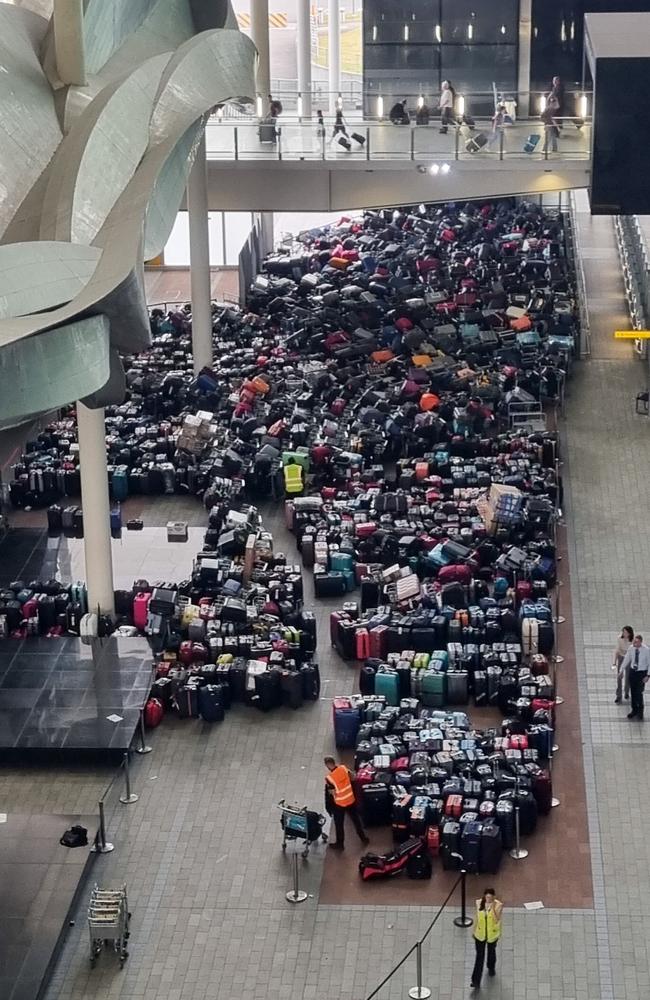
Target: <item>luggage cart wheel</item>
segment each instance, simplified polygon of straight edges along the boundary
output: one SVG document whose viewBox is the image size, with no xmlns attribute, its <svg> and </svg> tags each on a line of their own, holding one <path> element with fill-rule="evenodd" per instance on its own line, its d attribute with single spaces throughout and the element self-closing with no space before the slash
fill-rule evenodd
<svg viewBox="0 0 650 1000">
<path fill-rule="evenodd" d="M 325 845 L 328 842 L 329 838 L 327 834 L 323 833 L 321 836 L 322 837 L 322 841 Z"/>
</svg>

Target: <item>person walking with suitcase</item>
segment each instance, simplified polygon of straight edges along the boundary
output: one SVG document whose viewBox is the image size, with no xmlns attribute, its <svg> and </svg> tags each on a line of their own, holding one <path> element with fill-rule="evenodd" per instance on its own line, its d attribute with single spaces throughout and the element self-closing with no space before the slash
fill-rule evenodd
<svg viewBox="0 0 650 1000">
<path fill-rule="evenodd" d="M 496 947 L 501 935 L 501 926 L 503 903 L 497 899 L 494 888 L 489 887 L 484 890 L 482 897 L 476 901 L 476 909 L 473 934 L 475 943 L 476 957 L 470 985 L 473 990 L 480 988 L 486 952 L 487 950 L 487 961 L 488 975 L 492 977 L 496 974 Z"/>
<path fill-rule="evenodd" d="M 439 130 L 441 134 L 447 134 L 449 124 L 453 123 L 453 114 L 455 99 L 455 91 L 449 80 L 443 80 L 441 87 L 441 91 L 439 101 L 439 106 L 441 117 L 441 126 Z"/>
<path fill-rule="evenodd" d="M 350 818 L 361 841 L 365 846 L 370 842 L 364 830 L 357 811 L 356 803 L 351 774 L 345 765 L 337 763 L 333 757 L 325 756 L 324 763 L 328 772 L 325 776 L 325 806 L 328 813 L 333 817 L 337 839 L 328 846 L 335 850 L 343 850 L 345 833 L 344 828 L 346 814 Z"/>
<path fill-rule="evenodd" d="M 617 671 L 617 679 L 615 703 L 620 705 L 622 698 L 623 693 L 626 701 L 629 699 L 630 689 L 630 674 L 629 667 L 623 668 L 622 666 L 625 656 L 632 644 L 634 636 L 633 628 L 628 625 L 623 627 L 617 642 L 614 654 L 612 668 Z"/>
<path fill-rule="evenodd" d="M 330 143 L 337 141 L 340 144 L 349 149 L 350 146 L 346 123 L 341 108 L 337 108 L 335 115 L 335 120 Z M 336 140 L 339 135 L 340 139 Z"/>
<path fill-rule="evenodd" d="M 628 719 L 637 719 L 643 722 L 644 712 L 644 688 L 647 681 L 650 668 L 650 648 L 643 643 L 643 636 L 638 634 L 634 636 L 632 645 L 626 653 L 621 666 L 621 670 L 629 669 L 630 677 L 631 710 L 628 714 Z"/>
<path fill-rule="evenodd" d="M 540 117 L 544 125 L 544 141 L 543 152 L 548 153 L 550 144 L 552 153 L 558 151 L 557 141 L 559 134 L 559 129 L 554 117 L 554 113 L 552 109 L 547 106 Z"/>
</svg>

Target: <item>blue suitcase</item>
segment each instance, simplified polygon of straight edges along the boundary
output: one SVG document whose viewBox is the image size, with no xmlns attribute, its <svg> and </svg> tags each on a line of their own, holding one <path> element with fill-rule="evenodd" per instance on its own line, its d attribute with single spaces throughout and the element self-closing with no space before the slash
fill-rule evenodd
<svg viewBox="0 0 650 1000">
<path fill-rule="evenodd" d="M 384 695 L 386 698 L 386 703 L 391 706 L 399 706 L 400 702 L 400 692 L 399 675 L 395 672 L 378 672 L 375 677 L 375 695 Z"/>
<path fill-rule="evenodd" d="M 481 822 L 477 821 L 467 822 L 461 834 L 461 848 L 460 852 L 463 858 L 463 867 L 469 873 L 475 874 L 479 872 L 480 868 L 480 855 L 482 831 L 483 826 Z"/>
<path fill-rule="evenodd" d="M 529 154 L 533 153 L 539 143 L 541 136 L 538 134 L 529 134 L 524 144 L 523 149 L 525 153 Z"/>
<path fill-rule="evenodd" d="M 122 501 L 126 499 L 129 491 L 128 486 L 128 471 L 127 466 L 121 465 L 114 470 L 112 481 L 112 498 L 118 501 Z"/>
<path fill-rule="evenodd" d="M 340 749 L 351 749 L 355 747 L 360 724 L 360 717 L 358 709 L 347 704 L 347 706 L 338 704 L 335 698 L 333 709 L 334 731 L 336 747 Z M 341 699 L 341 701 L 347 701 L 347 699 Z"/>
<path fill-rule="evenodd" d="M 114 538 L 120 538 L 122 526 L 121 511 L 119 507 L 110 510 L 110 522 L 111 536 Z"/>
<path fill-rule="evenodd" d="M 222 685 L 206 685 L 198 689 L 198 712 L 205 722 L 220 722 L 224 720 L 225 714 L 222 691 Z"/>
<path fill-rule="evenodd" d="M 71 602 L 74 604 L 79 604 L 84 614 L 88 611 L 87 589 L 85 583 L 78 581 L 70 586 L 70 590 Z"/>
</svg>

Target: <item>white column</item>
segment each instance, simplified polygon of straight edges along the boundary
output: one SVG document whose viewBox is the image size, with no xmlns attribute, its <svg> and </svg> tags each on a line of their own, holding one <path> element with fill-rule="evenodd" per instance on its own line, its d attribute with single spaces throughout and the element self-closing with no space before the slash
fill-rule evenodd
<svg viewBox="0 0 650 1000">
<path fill-rule="evenodd" d="M 262 104 L 265 114 L 268 106 L 268 97 L 271 92 L 270 71 L 269 26 L 269 9 L 268 0 L 250 0 L 251 8 L 251 36 L 257 50 L 258 56 L 256 75 L 256 87 L 257 93 L 262 99 Z"/>
<path fill-rule="evenodd" d="M 110 521 L 110 505 L 108 485 L 104 408 L 92 409 L 78 401 L 76 406 L 78 431 L 80 475 L 84 525 L 84 548 L 89 611 L 115 616 Z"/>
<path fill-rule="evenodd" d="M 55 0 L 53 9 L 54 43 L 58 76 L 63 83 L 69 85 L 85 86 L 87 82 L 85 64 L 85 47 L 83 29 L 83 0 Z"/>
<path fill-rule="evenodd" d="M 311 87 L 312 83 L 311 60 L 311 27 L 310 16 L 311 0 L 297 0 L 297 64 L 298 90 L 302 97 L 302 116 L 310 118 L 312 114 Z"/>
<path fill-rule="evenodd" d="M 341 88 L 340 57 L 340 10 L 339 6 L 340 0 L 329 0 L 328 33 L 328 75 L 330 96 L 329 101 L 329 109 L 331 114 L 335 113 L 337 106 L 337 97 Z"/>
<path fill-rule="evenodd" d="M 532 25 L 532 0 L 520 0 L 518 51 L 518 95 L 517 118 L 527 118 L 531 110 L 530 99 L 531 55 Z M 532 108 L 534 114 L 536 109 Z"/>
<path fill-rule="evenodd" d="M 274 247 L 274 212 L 262 212 L 260 215 L 260 220 L 262 251 L 265 255 L 271 253 Z"/>
<path fill-rule="evenodd" d="M 187 201 L 189 225 L 191 295 L 192 315 L 192 340 L 194 371 L 197 375 L 204 366 L 211 367 L 213 362 L 212 332 L 211 285 L 206 155 L 205 136 L 203 136 L 197 150 L 194 162 L 189 175 L 187 187 Z"/>
</svg>

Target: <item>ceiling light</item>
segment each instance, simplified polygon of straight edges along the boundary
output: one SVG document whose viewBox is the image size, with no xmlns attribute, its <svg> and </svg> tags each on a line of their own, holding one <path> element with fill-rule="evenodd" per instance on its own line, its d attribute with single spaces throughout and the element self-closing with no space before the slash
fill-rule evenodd
<svg viewBox="0 0 650 1000">
<path fill-rule="evenodd" d="M 377 40 L 377 25 L 373 25 L 372 30 L 372 40 L 373 42 Z"/>
<path fill-rule="evenodd" d="M 539 108 L 540 114 L 544 113 L 544 112 L 546 108 L 546 97 L 545 95 L 541 95 L 539 99 Z"/>
<path fill-rule="evenodd" d="M 404 25 L 403 32 L 403 37 L 405 42 L 408 42 L 409 38 L 409 27 L 408 25 Z"/>
<path fill-rule="evenodd" d="M 256 102 L 256 113 L 259 118 L 263 117 L 263 104 L 261 95 L 257 95 Z"/>
<path fill-rule="evenodd" d="M 579 116 L 582 118 L 586 118 L 588 111 L 588 101 L 587 97 L 584 93 L 579 99 Z"/>
<path fill-rule="evenodd" d="M 447 175 L 450 171 L 450 165 L 447 163 L 443 163 L 440 168 L 442 173 Z"/>
<path fill-rule="evenodd" d="M 429 168 L 429 173 L 433 175 L 437 175 L 439 172 L 440 168 L 438 164 L 434 162 Z"/>
<path fill-rule="evenodd" d="M 384 112 L 384 104 L 382 96 L 378 96 L 376 103 L 376 114 L 379 119 L 383 118 Z"/>
<path fill-rule="evenodd" d="M 300 93 L 297 98 L 297 114 L 298 118 L 301 118 L 303 114 L 303 99 Z"/>
<path fill-rule="evenodd" d="M 500 28 L 500 31 L 502 35 L 505 35 L 506 33 L 506 27 L 503 23 Z"/>
<path fill-rule="evenodd" d="M 424 106 L 424 99 L 423 95 L 419 95 L 419 96 L 417 100 L 417 108 L 420 109 Z"/>
<path fill-rule="evenodd" d="M 441 33 L 441 28 L 440 24 L 436 24 L 435 29 L 435 36 L 437 43 L 441 43 L 442 38 Z"/>
<path fill-rule="evenodd" d="M 473 36 L 473 25 L 468 23 L 467 28 L 467 34 L 468 40 L 472 40 Z"/>
<path fill-rule="evenodd" d="M 462 117 L 465 113 L 465 99 L 463 95 L 459 95 L 457 99 L 457 111 L 459 116 Z"/>
</svg>

